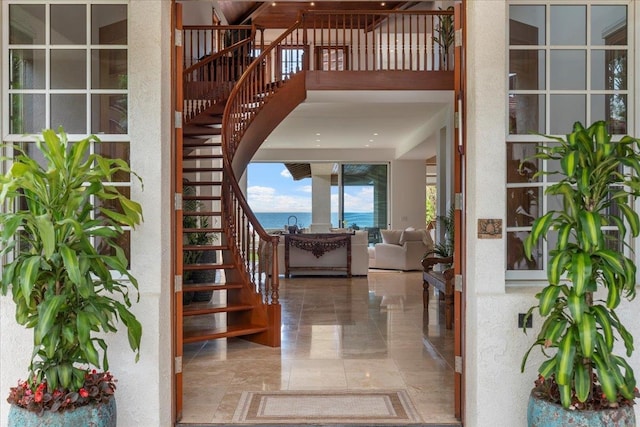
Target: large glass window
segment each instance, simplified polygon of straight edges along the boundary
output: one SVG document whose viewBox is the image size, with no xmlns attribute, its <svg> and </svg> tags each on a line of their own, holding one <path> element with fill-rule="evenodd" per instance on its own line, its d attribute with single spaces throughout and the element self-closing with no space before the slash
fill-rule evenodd
<svg viewBox="0 0 640 427">
<path fill-rule="evenodd" d="M 73 2 L 66 3 L 59 1 L 20 1 L 6 0 L 3 4 L 4 9 L 2 27 L 7 28 L 9 36 L 3 47 L 7 61 L 2 68 L 8 70 L 2 82 L 6 112 L 2 118 L 5 131 L 4 143 L 20 143 L 28 154 L 35 154 L 34 138 L 28 135 L 38 134 L 45 128 L 57 129 L 62 126 L 72 141 L 90 134 L 97 134 L 102 142 L 92 147 L 93 152 L 112 158 L 121 158 L 129 162 L 127 59 L 128 51 L 127 19 L 128 11 L 127 2 L 122 0 Z M 114 185 L 127 195 L 130 191 L 130 176 L 120 174 L 114 177 Z M 121 237 L 121 243 L 129 256 L 129 230 Z M 100 250 L 109 251 L 110 247 L 102 247 L 99 242 L 93 242 Z"/>
<path fill-rule="evenodd" d="M 251 163 L 247 169 L 247 198 L 250 206 L 263 228 L 270 230 L 281 230 L 294 223 L 301 228 L 309 227 L 312 223 L 312 189 L 313 185 L 312 168 L 310 163 Z M 387 227 L 388 219 L 388 166 L 384 164 L 332 164 L 330 198 L 331 207 L 330 220 L 332 228 L 355 228 L 370 231 L 370 243 L 378 242 L 380 237 L 379 230 Z"/>
<path fill-rule="evenodd" d="M 533 174 L 539 170 L 557 170 L 559 165 L 531 160 L 537 143 L 548 140 L 538 134 L 563 135 L 571 131 L 572 124 L 577 120 L 587 125 L 597 120 L 606 120 L 610 133 L 617 137 L 628 132 L 630 117 L 628 103 L 631 99 L 628 83 L 631 62 L 628 31 L 632 26 L 626 1 L 574 2 L 549 1 L 545 3 L 511 0 L 509 8 L 509 68 L 508 72 L 509 92 L 509 132 L 507 138 L 507 277 L 511 279 L 544 277 L 547 249 L 553 242 L 542 243 L 534 252 L 534 260 L 525 260 L 522 241 L 528 236 L 533 220 L 548 211 L 561 208 L 559 200 L 545 195 L 544 191 L 555 177 L 544 175 L 534 179 Z"/>
</svg>

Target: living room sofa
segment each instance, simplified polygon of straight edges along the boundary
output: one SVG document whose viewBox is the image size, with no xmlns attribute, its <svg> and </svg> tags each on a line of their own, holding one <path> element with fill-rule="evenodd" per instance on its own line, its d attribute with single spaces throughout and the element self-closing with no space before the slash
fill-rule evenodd
<svg viewBox="0 0 640 427">
<path fill-rule="evenodd" d="M 378 243 L 368 249 L 369 253 L 369 268 L 401 270 L 405 271 L 412 270 L 423 270 L 421 261 L 425 253 L 433 249 L 434 244 L 430 233 L 424 229 L 408 229 L 406 230 L 381 230 L 383 243 Z"/>
</svg>

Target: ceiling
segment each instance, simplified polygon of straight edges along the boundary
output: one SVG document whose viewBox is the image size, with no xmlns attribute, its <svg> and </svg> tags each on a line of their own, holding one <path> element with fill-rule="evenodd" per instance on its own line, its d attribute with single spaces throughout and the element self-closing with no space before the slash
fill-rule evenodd
<svg viewBox="0 0 640 427">
<path fill-rule="evenodd" d="M 449 116 L 452 109 L 453 99 L 453 92 L 441 91 L 309 91 L 306 100 L 301 104 L 274 130 L 263 145 L 263 149 L 359 149 L 364 150 L 387 149 L 395 150 L 395 158 L 410 159 L 426 159 L 435 155 L 435 136 Z"/>
<path fill-rule="evenodd" d="M 300 10 L 310 9 L 319 10 L 391 10 L 403 8 L 418 2 L 392 1 L 298 1 L 278 0 L 266 2 L 261 2 L 237 0 L 218 0 L 213 3 L 222 20 L 231 25 L 252 23 L 267 28 L 287 28 L 295 22 Z"/>
</svg>

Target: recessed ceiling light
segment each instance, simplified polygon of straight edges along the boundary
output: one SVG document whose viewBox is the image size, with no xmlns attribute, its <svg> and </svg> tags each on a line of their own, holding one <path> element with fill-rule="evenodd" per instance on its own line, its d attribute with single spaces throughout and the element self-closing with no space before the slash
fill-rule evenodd
<svg viewBox="0 0 640 427">
<path fill-rule="evenodd" d="M 369 142 L 374 142 L 374 140 L 372 139 L 370 139 Z"/>
<path fill-rule="evenodd" d="M 317 136 L 318 136 L 322 135 L 319 133 L 314 134 Z"/>
<path fill-rule="evenodd" d="M 381 2 L 380 5 L 384 7 L 386 4 L 385 2 Z"/>
<path fill-rule="evenodd" d="M 369 144 L 365 144 L 365 147 L 369 147 Z"/>
<path fill-rule="evenodd" d="M 320 147 L 321 145 L 320 144 L 316 144 L 316 147 Z"/>
<path fill-rule="evenodd" d="M 378 136 L 379 134 L 377 132 L 372 134 L 375 136 Z"/>
<path fill-rule="evenodd" d="M 276 6 L 276 2 L 272 2 L 271 6 L 272 4 L 272 6 Z"/>
<path fill-rule="evenodd" d="M 319 142 L 320 142 L 320 139 L 317 139 L 314 141 Z"/>
<path fill-rule="evenodd" d="M 315 2 L 311 2 L 310 4 L 311 6 L 315 6 Z"/>
</svg>

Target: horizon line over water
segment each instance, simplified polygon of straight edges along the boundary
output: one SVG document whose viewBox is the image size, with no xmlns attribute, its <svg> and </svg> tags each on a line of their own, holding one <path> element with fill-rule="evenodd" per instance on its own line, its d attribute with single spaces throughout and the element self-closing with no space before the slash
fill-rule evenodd
<svg viewBox="0 0 640 427">
<path fill-rule="evenodd" d="M 312 216 L 311 212 L 253 212 L 264 229 L 282 229 L 287 225 L 296 225 L 301 228 L 308 227 L 312 221 Z M 345 212 L 344 216 L 346 223 L 346 227 L 355 224 L 360 227 L 373 227 L 373 212 Z M 331 213 L 331 222 L 333 227 L 339 228 L 338 213 Z"/>
</svg>

